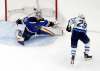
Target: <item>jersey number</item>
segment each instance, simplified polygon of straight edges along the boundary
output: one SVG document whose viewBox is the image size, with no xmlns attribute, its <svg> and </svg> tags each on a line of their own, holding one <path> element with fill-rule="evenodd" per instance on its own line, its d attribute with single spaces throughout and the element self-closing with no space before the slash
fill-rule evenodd
<svg viewBox="0 0 100 71">
<path fill-rule="evenodd" d="M 87 25 L 83 20 L 79 20 L 79 23 L 76 25 L 79 27 L 81 27 L 85 29 L 87 26 Z"/>
</svg>

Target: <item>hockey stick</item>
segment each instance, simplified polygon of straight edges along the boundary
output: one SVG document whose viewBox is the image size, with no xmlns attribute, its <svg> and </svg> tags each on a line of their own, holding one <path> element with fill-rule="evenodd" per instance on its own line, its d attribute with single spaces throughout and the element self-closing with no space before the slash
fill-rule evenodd
<svg viewBox="0 0 100 71">
<path fill-rule="evenodd" d="M 52 32 L 51 31 L 44 27 L 40 27 L 42 28 L 40 30 L 45 32 L 52 36 L 54 36 L 56 34 Z"/>
</svg>

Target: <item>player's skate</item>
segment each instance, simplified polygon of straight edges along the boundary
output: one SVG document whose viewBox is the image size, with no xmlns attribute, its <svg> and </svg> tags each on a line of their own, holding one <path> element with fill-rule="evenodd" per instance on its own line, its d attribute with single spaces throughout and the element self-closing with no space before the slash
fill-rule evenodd
<svg viewBox="0 0 100 71">
<path fill-rule="evenodd" d="M 24 38 L 20 36 L 15 37 L 17 38 L 17 42 L 22 45 L 24 45 Z"/>
<path fill-rule="evenodd" d="M 19 44 L 24 45 L 24 41 L 18 41 Z"/>
<path fill-rule="evenodd" d="M 88 53 L 87 55 L 84 51 L 84 56 L 85 60 L 89 60 L 92 59 L 92 55 L 91 57 Z"/>
<path fill-rule="evenodd" d="M 23 31 L 17 30 L 16 37 L 18 43 L 22 45 L 24 45 L 24 38 L 21 36 L 23 35 L 22 32 Z"/>
<path fill-rule="evenodd" d="M 76 56 L 72 55 L 71 60 L 71 64 L 74 64 L 75 57 Z"/>
</svg>

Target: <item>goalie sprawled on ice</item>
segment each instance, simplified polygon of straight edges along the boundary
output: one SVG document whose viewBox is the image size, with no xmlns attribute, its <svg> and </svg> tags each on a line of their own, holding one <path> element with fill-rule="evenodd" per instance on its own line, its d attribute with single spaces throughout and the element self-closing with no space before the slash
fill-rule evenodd
<svg viewBox="0 0 100 71">
<path fill-rule="evenodd" d="M 55 23 L 44 19 L 44 18 L 30 17 L 26 17 L 23 19 L 19 19 L 16 21 L 17 27 L 17 32 L 16 36 L 17 40 L 20 44 L 24 45 L 24 42 L 30 39 L 30 37 L 36 34 L 39 35 L 43 34 L 53 36 L 57 35 L 56 34 L 53 30 L 55 30 L 54 25 L 55 27 Z"/>
</svg>

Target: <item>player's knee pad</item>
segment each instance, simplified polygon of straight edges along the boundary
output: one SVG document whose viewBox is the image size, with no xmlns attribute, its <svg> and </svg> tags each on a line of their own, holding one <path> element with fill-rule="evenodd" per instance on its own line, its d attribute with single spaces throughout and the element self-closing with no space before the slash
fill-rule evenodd
<svg viewBox="0 0 100 71">
<path fill-rule="evenodd" d="M 71 48 L 77 48 L 77 46 L 75 45 L 71 45 Z"/>
<path fill-rule="evenodd" d="M 85 48 L 89 48 L 90 47 L 90 43 L 85 43 Z"/>
<path fill-rule="evenodd" d="M 89 37 L 86 37 L 85 41 L 83 42 L 86 44 L 88 44 L 90 41 Z"/>
</svg>

